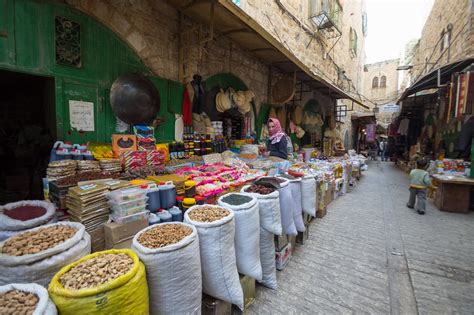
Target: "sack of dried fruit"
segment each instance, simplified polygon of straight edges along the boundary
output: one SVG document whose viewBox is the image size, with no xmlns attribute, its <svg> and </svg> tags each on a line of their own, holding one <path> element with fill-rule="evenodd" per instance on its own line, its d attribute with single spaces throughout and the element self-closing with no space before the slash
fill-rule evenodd
<svg viewBox="0 0 474 315">
<path fill-rule="evenodd" d="M 234 212 L 235 224 L 235 245 L 237 269 L 241 273 L 257 280 L 262 280 L 262 271 L 260 259 L 260 250 L 259 246 L 260 238 L 260 230 L 259 207 L 257 198 L 248 194 L 236 193 L 231 193 L 223 196 L 218 199 L 218 204 L 225 208 L 230 209 Z"/>
<path fill-rule="evenodd" d="M 53 302 L 49 298 L 48 291 L 43 287 L 34 283 L 30 283 L 20 284 L 14 283 L 9 285 L 0 286 L 0 314 L 18 314 L 51 315 L 57 315 L 57 310 Z"/>
<path fill-rule="evenodd" d="M 148 227 L 136 234 L 133 240 L 132 248 L 138 255 L 141 261 L 145 264 L 150 300 L 150 314 L 197 314 L 201 312 L 202 290 L 202 280 L 199 241 L 196 228 L 192 225 L 179 222 L 170 222 L 163 224 L 159 224 Z"/>
<path fill-rule="evenodd" d="M 195 205 L 185 212 L 185 222 L 195 226 L 197 230 L 199 238 L 202 276 L 202 288 L 204 293 L 214 297 L 231 303 L 243 309 L 244 300 L 243 291 L 240 283 L 237 269 L 234 243 L 235 229 L 234 215 L 233 211 L 218 206 L 210 205 Z"/>
<path fill-rule="evenodd" d="M 0 241 L 4 240 L 7 238 L 16 234 L 20 231 L 33 228 L 42 225 L 56 222 L 56 213 L 55 206 L 49 202 L 37 200 L 30 200 L 28 201 L 21 201 L 7 204 L 3 206 L 0 206 Z"/>
<path fill-rule="evenodd" d="M 316 187 L 316 181 L 314 175 L 308 175 L 302 178 L 301 186 L 302 200 L 302 208 L 304 212 L 314 217 L 316 217 L 317 206 L 316 201 L 316 193 L 315 195 Z"/>
<path fill-rule="evenodd" d="M 113 249 L 88 255 L 73 263 L 61 269 L 53 278 L 48 288 L 49 293 L 60 314 L 135 314 L 140 315 L 149 313 L 149 299 L 145 268 L 135 252 L 130 249 Z"/>
<path fill-rule="evenodd" d="M 259 203 L 260 226 L 266 230 L 276 235 L 282 235 L 282 227 L 280 209 L 279 192 L 275 188 L 263 187 L 255 187 L 260 185 L 252 184 L 254 185 L 246 185 L 242 188 L 241 192 L 247 193 L 257 198 Z"/>
<path fill-rule="evenodd" d="M 291 207 L 293 216 L 293 220 L 295 225 L 298 232 L 305 232 L 305 227 L 302 214 L 302 203 L 301 182 L 301 178 L 290 176 L 292 175 L 282 175 L 289 181 L 289 185 L 291 190 L 291 200 L 292 198 Z"/>
<path fill-rule="evenodd" d="M 262 268 L 262 280 L 257 282 L 269 288 L 276 290 L 277 288 L 276 266 L 275 259 L 275 249 L 274 236 L 272 233 L 261 227 L 260 230 L 260 257 Z"/>
<path fill-rule="evenodd" d="M 91 249 L 91 243 L 90 236 L 85 230 L 84 224 L 70 222 L 61 222 L 42 226 L 25 231 L 11 237 L 0 243 L 0 285 L 16 282 L 25 283 L 37 283 L 46 287 L 54 275 L 63 267 L 90 253 Z"/>
</svg>

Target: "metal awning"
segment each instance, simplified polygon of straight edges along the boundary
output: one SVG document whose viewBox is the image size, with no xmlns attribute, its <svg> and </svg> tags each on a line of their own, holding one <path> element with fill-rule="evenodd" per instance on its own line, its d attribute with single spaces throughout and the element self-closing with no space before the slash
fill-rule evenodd
<svg viewBox="0 0 474 315">
<path fill-rule="evenodd" d="M 314 73 L 295 56 L 289 49 L 284 46 L 252 18 L 241 9 L 229 0 L 167 0 L 171 5 L 192 19 L 205 25 L 210 25 L 213 21 L 213 27 L 215 31 L 227 37 L 242 47 L 247 49 L 266 64 L 270 65 L 281 72 L 292 76 L 295 75 L 297 80 L 309 86 L 313 89 L 330 96 L 335 99 L 347 99 L 355 102 L 365 108 L 369 108 L 360 100 L 344 91 L 320 76 Z"/>
<path fill-rule="evenodd" d="M 438 87 L 438 83 L 443 85 L 450 81 L 453 73 L 461 71 L 473 63 L 474 63 L 474 58 L 468 58 L 466 59 L 449 64 L 432 71 L 421 78 L 405 90 L 397 102 L 398 103 L 404 100 L 409 96 L 413 94 L 424 90 L 436 88 Z M 440 73 L 440 82 L 438 82 L 438 70 Z"/>
</svg>

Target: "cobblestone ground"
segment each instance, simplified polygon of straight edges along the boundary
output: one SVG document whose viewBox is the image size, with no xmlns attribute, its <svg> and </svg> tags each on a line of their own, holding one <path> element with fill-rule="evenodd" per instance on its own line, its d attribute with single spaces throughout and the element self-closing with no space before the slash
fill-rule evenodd
<svg viewBox="0 0 474 315">
<path fill-rule="evenodd" d="M 364 172 L 361 181 L 352 191 L 329 205 L 326 217 L 312 222 L 310 226 L 310 239 L 303 245 L 298 245 L 291 260 L 285 270 L 278 272 L 279 289 L 274 291 L 258 285 L 256 300 L 246 313 L 253 314 L 317 314 L 345 313 L 398 314 L 474 314 L 474 212 L 468 215 L 439 212 L 431 202 L 427 203 L 427 213 L 423 217 L 406 207 L 408 195 L 408 180 L 406 175 L 388 162 L 372 162 L 368 171 Z"/>
</svg>

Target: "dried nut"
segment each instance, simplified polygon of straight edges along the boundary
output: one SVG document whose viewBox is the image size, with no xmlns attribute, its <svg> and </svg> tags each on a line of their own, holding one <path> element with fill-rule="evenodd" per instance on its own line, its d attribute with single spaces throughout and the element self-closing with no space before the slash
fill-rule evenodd
<svg viewBox="0 0 474 315">
<path fill-rule="evenodd" d="M 142 246 L 149 248 L 160 248 L 169 245 L 177 243 L 183 239 L 187 236 L 191 235 L 192 229 L 183 225 L 179 224 L 161 224 L 156 227 L 148 230 L 143 233 L 139 236 L 138 241 Z"/>
<path fill-rule="evenodd" d="M 36 294 L 22 291 L 18 290 L 11 290 L 4 293 L 0 294 L 0 314 L 26 314 L 31 315 L 35 310 L 39 301 L 39 299 Z"/>
<path fill-rule="evenodd" d="M 37 229 L 39 230 L 23 232 L 6 240 L 0 252 L 13 256 L 20 256 L 30 254 L 34 254 L 46 250 L 62 243 L 74 236 L 77 231 L 77 229 L 70 226 L 58 224 L 53 226 Z"/>
<path fill-rule="evenodd" d="M 213 222 L 221 219 L 228 216 L 230 213 L 227 209 L 220 207 L 213 207 L 205 205 L 201 206 L 199 206 L 192 210 L 189 214 L 189 218 L 194 221 L 201 222 Z"/>
</svg>

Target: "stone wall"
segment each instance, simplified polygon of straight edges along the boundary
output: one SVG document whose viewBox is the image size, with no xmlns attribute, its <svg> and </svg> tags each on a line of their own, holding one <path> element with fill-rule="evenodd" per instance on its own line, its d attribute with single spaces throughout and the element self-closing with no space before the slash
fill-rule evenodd
<svg viewBox="0 0 474 315">
<path fill-rule="evenodd" d="M 363 75 L 363 87 L 362 91 L 363 95 L 370 99 L 371 101 L 380 105 L 396 100 L 398 95 L 399 79 L 399 71 L 396 70 L 399 65 L 399 59 L 393 59 L 365 65 L 365 69 Z M 382 76 L 386 76 L 386 87 L 381 87 L 381 80 Z M 378 81 L 378 86 L 373 88 L 373 81 L 376 77 Z M 373 107 L 375 105 L 370 102 L 369 106 Z"/>
</svg>

